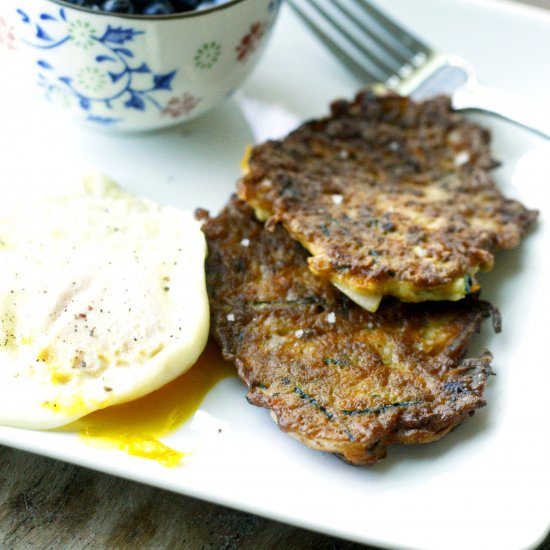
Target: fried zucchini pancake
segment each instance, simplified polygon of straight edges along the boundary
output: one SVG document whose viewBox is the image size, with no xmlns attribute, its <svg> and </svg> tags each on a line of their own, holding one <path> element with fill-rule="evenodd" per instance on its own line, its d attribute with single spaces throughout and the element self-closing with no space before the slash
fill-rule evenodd
<svg viewBox="0 0 550 550">
<path fill-rule="evenodd" d="M 307 252 L 279 226 L 269 230 L 255 218 L 253 210 L 243 202 L 233 199 L 217 218 L 206 219 L 203 225 L 209 248 L 206 267 L 213 333 L 220 344 L 225 357 L 236 364 L 240 377 L 248 386 L 247 400 L 252 404 L 270 409 L 280 428 L 311 448 L 336 454 L 346 462 L 358 465 L 370 464 L 384 457 L 387 446 L 396 443 L 425 443 L 439 439 L 485 402 L 482 395 L 490 369 L 491 354 L 487 353 L 477 358 L 465 358 L 467 344 L 491 309 L 490 305 L 472 296 L 458 302 L 433 302 L 422 304 L 406 304 L 394 299 L 385 300 L 377 313 L 370 313 L 355 304 L 328 282 L 312 274 L 307 265 Z"/>
<path fill-rule="evenodd" d="M 248 164 L 248 172 L 239 183 L 239 195 L 254 208 L 259 219 L 282 223 L 289 233 L 313 255 L 308 260 L 311 271 L 330 281 L 354 300 L 370 311 L 376 310 L 383 296 L 390 295 L 408 302 L 432 300 L 457 300 L 480 288 L 475 278 L 476 271 L 489 271 L 493 264 L 492 248 L 513 248 L 537 215 L 517 202 L 503 196 L 488 171 L 496 164 L 490 158 L 490 132 L 452 111 L 448 98 L 441 97 L 421 103 L 395 95 L 380 96 L 364 90 L 352 102 L 338 101 L 331 105 L 331 117 L 306 123 L 281 141 L 270 141 L 253 148 Z"/>
</svg>

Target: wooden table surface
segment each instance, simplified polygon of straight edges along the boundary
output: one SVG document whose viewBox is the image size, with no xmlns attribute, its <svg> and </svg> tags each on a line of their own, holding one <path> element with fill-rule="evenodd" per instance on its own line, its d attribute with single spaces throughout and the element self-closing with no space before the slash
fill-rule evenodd
<svg viewBox="0 0 550 550">
<path fill-rule="evenodd" d="M 368 547 L 314 533 L 169 492 L 6 447 L 0 446 L 0 549 L 117 549 L 151 548 L 160 549 L 186 548 L 192 550 L 208 549 L 241 550 L 283 549 L 348 550 L 368 549 Z M 549 9 L 550 0 L 515 0 Z M 550 550 L 550 534 L 539 550 Z"/>
</svg>

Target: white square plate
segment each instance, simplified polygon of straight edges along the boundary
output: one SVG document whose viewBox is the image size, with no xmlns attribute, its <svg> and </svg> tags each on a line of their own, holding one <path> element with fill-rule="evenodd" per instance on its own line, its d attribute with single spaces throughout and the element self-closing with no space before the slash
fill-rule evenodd
<svg viewBox="0 0 550 550">
<path fill-rule="evenodd" d="M 549 226 L 550 143 L 497 119 L 481 115 L 477 118 L 494 130 L 494 157 L 504 162 L 494 175 L 506 194 L 540 210 L 540 222 L 517 250 L 498 253 L 495 271 L 482 277 L 483 296 L 497 303 L 503 315 L 503 332 L 497 336 L 486 329 L 476 343 L 493 351 L 496 377 L 491 378 L 487 392 L 488 405 L 442 441 L 424 446 L 390 448 L 388 459 L 370 468 L 353 468 L 331 457 L 307 449 L 281 433 L 265 411 L 247 405 L 244 386 L 236 379 L 225 379 L 210 392 L 193 418 L 165 441 L 183 451 L 192 443 L 196 450 L 184 467 L 172 469 L 115 451 L 86 447 L 75 434 L 29 431 L 0 427 L 0 443 L 9 445 L 344 538 L 393 548 L 452 549 L 514 549 L 534 547 L 549 529 L 550 462 L 548 389 L 550 385 L 550 362 L 546 348 L 550 323 L 550 295 L 546 287 L 550 279 Z M 216 212 L 226 201 L 240 174 L 239 162 L 246 144 L 280 136 L 302 120 L 327 113 L 328 102 L 337 97 L 351 97 L 360 86 L 304 29 L 285 7 L 264 60 L 237 97 L 203 119 L 160 134 L 118 137 L 87 133 L 58 123 L 52 114 L 34 105 L 19 88 L 16 65 L 10 68 L 9 54 L 0 61 L 8 71 L 0 86 L 0 196 L 23 192 L 60 191 L 92 167 L 100 169 L 130 190 L 161 202 L 192 209 L 201 206 Z M 384 7 L 440 49 L 454 51 L 474 63 L 483 82 L 516 92 L 529 101 L 550 98 L 550 13 L 489 0 L 385 0 Z M 223 436 L 213 436 L 223 426 Z"/>
</svg>

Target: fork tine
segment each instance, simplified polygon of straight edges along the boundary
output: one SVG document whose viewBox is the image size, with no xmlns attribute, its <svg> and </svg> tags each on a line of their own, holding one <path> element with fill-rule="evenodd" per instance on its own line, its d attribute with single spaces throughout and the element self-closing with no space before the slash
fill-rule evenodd
<svg viewBox="0 0 550 550">
<path fill-rule="evenodd" d="M 356 0 L 357 4 L 366 12 L 370 14 L 389 35 L 393 36 L 396 41 L 409 49 L 412 54 L 416 54 L 417 52 L 421 52 L 426 55 L 428 55 L 433 51 L 430 47 L 385 15 L 366 0 Z"/>
<path fill-rule="evenodd" d="M 380 33 L 380 26 L 375 19 L 373 27 L 373 18 L 365 18 L 366 12 L 359 12 L 350 8 L 350 4 L 357 4 L 357 0 L 333 0 L 333 4 L 363 33 L 369 37 L 391 60 L 394 65 L 391 70 L 395 72 L 404 64 L 409 63 L 411 59 L 411 52 L 392 44 L 384 34 L 384 29 Z M 370 56 L 373 53 L 365 50 Z M 363 44 L 360 49 L 366 49 Z"/>
<path fill-rule="evenodd" d="M 339 3 L 333 1 L 332 5 L 335 12 L 340 17 L 332 17 L 328 10 L 322 7 L 321 3 L 314 0 L 309 0 L 309 2 L 327 21 L 331 23 L 334 28 L 339 31 L 343 38 L 346 40 L 364 56 L 370 61 L 382 78 L 384 80 L 396 72 L 402 64 L 402 62 L 388 64 L 389 63 L 371 49 L 366 46 L 365 41 L 357 38 L 353 32 L 354 26 L 356 31 L 360 31 L 363 39 L 365 34 L 371 35 L 370 31 L 366 26 L 361 25 L 359 21 L 354 19 L 354 16 Z"/>
<path fill-rule="evenodd" d="M 308 15 L 308 10 L 306 10 L 295 0 L 288 0 L 289 4 L 305 25 L 316 35 L 318 39 L 324 43 L 341 62 L 366 79 L 367 82 L 375 82 L 380 79 L 373 73 L 372 69 L 367 67 L 357 55 L 352 53 L 350 49 L 345 47 L 342 43 L 336 41 L 329 35 L 327 30 L 323 28 L 312 15 L 318 15 L 318 12 L 313 13 L 311 10 Z"/>
<path fill-rule="evenodd" d="M 411 74 L 415 68 L 423 65 L 433 52 L 429 47 L 386 16 L 366 0 L 288 0 L 291 7 L 302 20 L 335 55 L 345 64 L 368 81 L 382 82 L 391 88 L 396 88 L 402 79 Z"/>
</svg>

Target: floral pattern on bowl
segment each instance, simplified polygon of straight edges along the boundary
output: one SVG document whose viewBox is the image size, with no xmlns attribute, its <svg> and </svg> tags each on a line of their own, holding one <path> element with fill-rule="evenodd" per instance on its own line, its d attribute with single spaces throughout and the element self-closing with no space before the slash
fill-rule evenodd
<svg viewBox="0 0 550 550">
<path fill-rule="evenodd" d="M 35 71 L 37 85 L 45 99 L 89 125 L 120 130 L 148 130 L 190 119 L 216 106 L 243 81 L 259 56 L 279 10 L 281 0 L 244 0 L 225 9 L 202 13 L 194 17 L 152 18 L 123 17 L 89 12 L 47 0 L 7 0 L 14 3 L 17 37 L 30 69 Z"/>
<path fill-rule="evenodd" d="M 23 40 L 24 43 L 39 50 L 51 50 L 55 48 L 75 48 L 83 63 L 71 74 L 65 73 L 66 67 L 58 67 L 39 56 L 35 62 L 40 69 L 38 73 L 39 85 L 44 88 L 46 98 L 60 98 L 65 105 L 78 104 L 86 114 L 86 118 L 102 124 L 109 124 L 121 121 L 120 117 L 101 117 L 94 115 L 100 106 L 117 111 L 124 109 L 143 111 L 149 108 L 163 109 L 157 91 L 172 91 L 172 82 L 177 70 L 162 74 L 154 73 L 143 59 L 137 59 L 131 44 L 138 40 L 144 32 L 131 27 L 113 27 L 109 24 L 106 29 L 99 32 L 89 21 L 78 19 L 68 21 L 64 8 L 60 8 L 57 14 L 42 12 L 37 22 L 23 10 L 17 9 L 23 23 L 32 26 L 36 29 L 36 37 L 34 41 Z M 51 23 L 46 30 L 44 25 L 45 21 Z M 148 78 L 137 78 L 146 74 Z"/>
<path fill-rule="evenodd" d="M 15 50 L 15 38 L 14 29 L 12 25 L 7 21 L 7 19 L 0 15 L 0 51 L 5 50 Z"/>
</svg>

